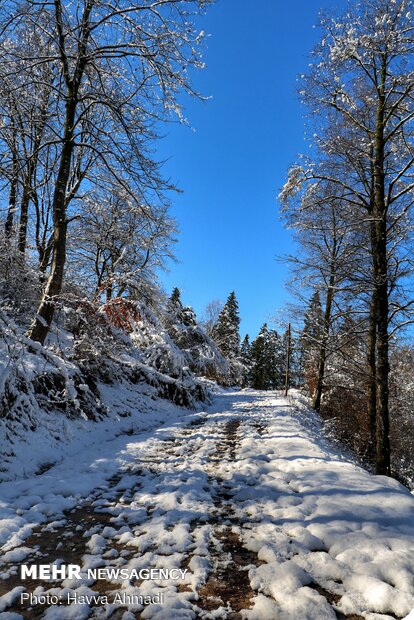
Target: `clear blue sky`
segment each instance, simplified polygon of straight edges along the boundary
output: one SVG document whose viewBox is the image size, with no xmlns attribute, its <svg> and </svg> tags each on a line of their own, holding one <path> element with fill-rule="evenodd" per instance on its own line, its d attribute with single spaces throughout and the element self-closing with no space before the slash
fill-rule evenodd
<svg viewBox="0 0 414 620">
<path fill-rule="evenodd" d="M 346 0 L 255 0 L 217 0 L 202 21 L 203 28 L 209 35 L 204 58 L 208 67 L 196 76 L 195 84 L 202 93 L 213 97 L 207 102 L 185 100 L 185 113 L 193 129 L 177 125 L 170 126 L 159 150 L 161 158 L 169 157 L 163 170 L 185 193 L 173 197 L 173 211 L 181 231 L 176 249 L 179 263 L 171 265 L 171 272 L 161 275 L 161 280 L 168 293 L 175 285 L 181 289 L 183 302 L 193 307 L 199 317 L 208 302 L 214 299 L 225 300 L 231 290 L 235 290 L 241 313 L 241 333 L 255 336 L 260 328 L 289 297 L 284 287 L 288 271 L 274 259 L 276 255 L 290 252 L 291 238 L 278 221 L 277 194 L 285 179 L 287 168 L 306 147 L 304 140 L 304 110 L 296 98 L 297 76 L 304 72 L 309 62 L 309 53 L 318 37 L 318 30 L 314 28 L 320 9 L 344 8 Z"/>
</svg>

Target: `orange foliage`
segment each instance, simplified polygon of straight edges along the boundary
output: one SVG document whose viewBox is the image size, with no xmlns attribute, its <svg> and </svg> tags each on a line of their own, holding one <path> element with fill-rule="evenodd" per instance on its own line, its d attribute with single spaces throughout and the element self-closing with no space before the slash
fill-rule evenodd
<svg viewBox="0 0 414 620">
<path fill-rule="evenodd" d="M 119 297 L 110 301 L 103 306 L 103 309 L 110 323 L 114 326 L 130 334 L 134 329 L 135 324 L 141 320 L 141 317 L 134 302 Z"/>
</svg>

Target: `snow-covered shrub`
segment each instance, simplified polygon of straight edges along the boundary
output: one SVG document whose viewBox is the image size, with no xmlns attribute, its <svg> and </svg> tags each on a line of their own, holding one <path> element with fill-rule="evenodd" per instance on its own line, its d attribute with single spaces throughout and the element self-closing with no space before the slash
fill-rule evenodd
<svg viewBox="0 0 414 620">
<path fill-rule="evenodd" d="M 187 318 L 190 316 L 189 308 L 183 308 L 183 315 L 175 316 L 167 313 L 164 318 L 164 323 L 169 336 L 183 356 L 185 361 L 185 365 L 189 368 L 191 372 L 198 376 L 202 376 L 224 385 L 229 385 L 232 383 L 231 376 L 231 369 L 229 361 L 224 357 L 211 337 L 207 335 L 203 328 L 194 321 Z"/>
<path fill-rule="evenodd" d="M 22 323 L 33 315 L 34 310 L 39 299 L 41 288 L 41 273 L 34 268 L 22 255 L 11 240 L 5 240 L 4 233 L 2 227 L 0 227 L 0 305 L 3 310 L 8 311 L 12 314 L 15 320 Z"/>
<path fill-rule="evenodd" d="M 326 387 L 322 401 L 321 414 L 331 433 L 366 462 L 372 464 L 375 453 L 375 441 L 371 442 L 370 423 L 367 411 L 367 376 L 359 370 L 364 367 L 364 349 L 358 344 L 350 357 L 343 357 L 338 353 L 330 357 L 327 370 Z M 396 347 L 395 343 L 391 350 L 390 395 L 390 434 L 392 475 L 414 489 L 414 465 L 412 456 L 414 440 L 414 349 L 409 345 Z"/>
<path fill-rule="evenodd" d="M 125 380 L 135 384 L 142 383 L 154 387 L 158 396 L 172 400 L 177 404 L 185 406 L 193 405 L 195 401 L 206 397 L 204 390 L 196 380 L 188 367 L 186 357 L 169 336 L 152 310 L 146 305 L 130 300 L 116 299 L 102 305 L 82 301 L 70 309 L 66 308 L 65 328 L 70 331 L 74 339 L 72 359 L 77 363 L 83 374 L 91 380 L 95 379 L 108 384 L 114 384 Z"/>
<path fill-rule="evenodd" d="M 414 434 L 414 349 L 410 346 L 406 345 L 392 351 L 391 360 L 390 389 L 390 429 L 391 455 L 393 471 L 397 473 L 400 480 L 414 489 L 414 465 L 413 456 Z"/>
</svg>

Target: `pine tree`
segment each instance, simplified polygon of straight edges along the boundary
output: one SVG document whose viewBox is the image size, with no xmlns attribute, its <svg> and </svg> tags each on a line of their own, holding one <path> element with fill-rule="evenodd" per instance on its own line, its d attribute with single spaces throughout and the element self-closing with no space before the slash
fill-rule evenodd
<svg viewBox="0 0 414 620">
<path fill-rule="evenodd" d="M 238 304 L 234 290 L 230 294 L 224 306 L 219 315 L 218 320 L 212 331 L 212 336 L 223 355 L 229 359 L 235 359 L 239 357 L 240 353 L 240 338 L 239 329 L 240 321 Z"/>
<path fill-rule="evenodd" d="M 243 374 L 242 387 L 246 387 L 250 386 L 251 382 L 252 360 L 252 348 L 248 334 L 247 333 L 241 344 L 240 349 L 240 358 L 245 370 Z"/>
<path fill-rule="evenodd" d="M 195 327 L 197 324 L 196 315 L 194 311 L 190 306 L 187 306 L 182 308 L 182 321 L 185 326 L 190 327 Z"/>
<path fill-rule="evenodd" d="M 241 344 L 240 349 L 241 360 L 245 363 L 248 364 L 251 359 L 251 346 L 249 336 L 250 335 L 246 334 Z"/>
<path fill-rule="evenodd" d="M 182 307 L 181 297 L 181 293 L 178 287 L 174 287 L 171 294 L 169 301 L 169 303 L 172 308 L 174 307 L 178 307 L 178 306 Z"/>
<path fill-rule="evenodd" d="M 302 366 L 305 380 L 312 395 L 316 388 L 318 369 L 319 353 L 323 332 L 323 310 L 318 289 L 313 294 L 310 300 L 308 308 L 305 314 L 303 331 L 301 337 L 302 359 Z"/>
<path fill-rule="evenodd" d="M 282 389 L 284 383 L 285 361 L 285 352 L 284 341 L 279 335 L 276 330 L 269 330 L 266 322 L 262 327 L 257 337 L 250 346 L 250 362 L 249 385 L 255 389 L 262 390 L 275 390 Z"/>
<path fill-rule="evenodd" d="M 251 349 L 252 368 L 251 373 L 251 385 L 254 389 L 263 390 L 272 389 L 275 384 L 277 373 L 275 366 L 275 354 L 276 350 L 274 333 L 269 332 L 266 322 L 262 327 L 256 339 L 252 342 Z"/>
<path fill-rule="evenodd" d="M 169 316 L 173 321 L 173 322 L 177 322 L 182 323 L 184 317 L 183 313 L 184 309 L 181 299 L 181 294 L 180 290 L 175 286 L 172 291 L 171 295 L 167 303 L 167 312 Z"/>
<path fill-rule="evenodd" d="M 262 327 L 256 339 L 252 342 L 251 349 L 252 366 L 251 377 L 251 386 L 255 389 L 262 390 L 267 389 L 267 358 L 266 354 L 269 335 L 266 322 Z"/>
<path fill-rule="evenodd" d="M 282 339 L 277 332 L 277 331 L 273 329 L 269 331 L 269 339 L 267 347 L 267 360 L 268 368 L 267 372 L 268 376 L 268 389 L 274 389 L 272 390 L 282 389 L 284 382 L 286 345 L 285 340 L 285 335 Z"/>
</svg>

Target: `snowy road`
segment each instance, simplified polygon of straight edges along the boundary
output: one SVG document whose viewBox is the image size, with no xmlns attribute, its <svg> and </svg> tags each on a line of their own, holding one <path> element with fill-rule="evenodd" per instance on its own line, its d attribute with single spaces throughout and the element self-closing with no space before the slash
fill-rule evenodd
<svg viewBox="0 0 414 620">
<path fill-rule="evenodd" d="M 26 482 L 2 484 L 0 533 L 9 533 L 3 548 L 0 618 L 59 618 L 63 619 L 104 618 L 172 620 L 220 618 L 256 620 L 302 620 L 414 618 L 414 496 L 393 480 L 372 476 L 346 460 L 318 436 L 316 424 L 300 401 L 252 391 L 221 394 L 206 413 L 188 412 L 145 434 L 119 437 L 103 445 L 101 455 L 86 450 L 77 463 L 73 458 Z M 124 569 L 125 573 L 108 579 L 20 580 L 21 564 L 80 564 L 83 576 L 98 568 Z M 88 474 L 96 484 L 92 492 L 82 481 Z M 74 486 L 86 491 L 74 501 Z M 156 571 L 170 571 L 169 579 Z M 51 596 L 57 596 L 59 604 L 52 604 Z"/>
</svg>

